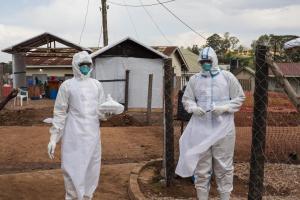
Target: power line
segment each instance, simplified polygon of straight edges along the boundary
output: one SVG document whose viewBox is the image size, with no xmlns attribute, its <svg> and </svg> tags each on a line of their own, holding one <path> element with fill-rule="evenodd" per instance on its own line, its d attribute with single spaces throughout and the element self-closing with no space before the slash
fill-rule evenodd
<svg viewBox="0 0 300 200">
<path fill-rule="evenodd" d="M 103 24 L 100 20 L 101 25 L 99 37 L 98 42 L 98 46 L 97 44 L 98 48 L 100 48 L 100 44 L 102 36 L 103 30 Z M 99 8 L 100 18 L 101 16 L 101 7 L 99 7 Z"/>
<path fill-rule="evenodd" d="M 129 17 L 131 23 L 135 32 L 137 39 L 139 39 L 139 34 L 138 36 L 137 30 L 132 18 L 131 14 L 130 14 L 128 6 L 125 6 L 127 13 Z M 126 2 L 123 0 L 124 4 Z"/>
<path fill-rule="evenodd" d="M 103 25 L 101 23 L 101 27 L 98 41 L 98 47 L 100 47 L 101 40 L 102 36 L 103 29 Z"/>
<path fill-rule="evenodd" d="M 88 13 L 89 9 L 89 0 L 87 2 L 87 4 L 85 16 L 84 22 L 80 36 L 79 43 L 80 45 L 82 37 L 82 36 L 85 29 L 87 18 Z"/>
<path fill-rule="evenodd" d="M 206 37 L 205 37 L 195 30 L 180 18 L 173 12 L 167 7 L 165 6 L 163 2 L 161 2 L 158 0 L 156 1 L 171 14 L 178 20 L 192 31 L 199 36 L 206 40 Z"/>
<path fill-rule="evenodd" d="M 144 5 L 141 0 L 139 0 L 141 4 L 141 5 L 146 13 L 148 15 L 152 22 L 160 33 L 169 44 L 171 44 L 171 43 L 167 38 L 166 36 L 155 21 L 153 17 L 151 15 L 146 8 L 145 6 L 144 8 Z"/>
<path fill-rule="evenodd" d="M 112 1 L 108 1 L 108 3 L 114 4 L 114 5 L 126 7 L 143 7 L 154 6 L 162 4 L 169 3 L 174 1 L 176 0 L 168 0 L 163 2 L 157 3 L 148 4 L 140 5 L 127 4 L 123 3 L 124 4 Z"/>
</svg>

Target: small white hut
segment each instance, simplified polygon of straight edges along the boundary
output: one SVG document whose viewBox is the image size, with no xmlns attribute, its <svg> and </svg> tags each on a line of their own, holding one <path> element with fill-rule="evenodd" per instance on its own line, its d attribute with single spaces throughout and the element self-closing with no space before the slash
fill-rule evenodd
<svg viewBox="0 0 300 200">
<path fill-rule="evenodd" d="M 129 37 L 128 37 L 114 44 L 105 47 L 91 54 L 95 65 L 95 70 L 93 73 L 93 77 L 102 82 L 106 94 L 111 94 L 114 99 L 121 103 L 127 104 L 129 109 L 138 109 L 142 110 L 147 108 L 149 74 L 153 74 L 152 97 L 152 108 L 163 109 L 163 92 L 164 60 L 168 58 L 168 57 L 158 51 L 135 40 Z M 127 76 L 125 75 L 127 70 Z"/>
</svg>

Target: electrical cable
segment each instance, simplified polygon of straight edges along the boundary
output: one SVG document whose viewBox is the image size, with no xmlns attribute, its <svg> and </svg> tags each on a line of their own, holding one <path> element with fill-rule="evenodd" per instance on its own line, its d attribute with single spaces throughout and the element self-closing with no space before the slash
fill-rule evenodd
<svg viewBox="0 0 300 200">
<path fill-rule="evenodd" d="M 100 32 L 98 42 L 98 48 L 100 48 L 101 41 L 103 30 L 103 26 L 102 22 L 100 22 L 101 24 Z M 99 12 L 100 10 L 99 14 L 100 12 L 100 18 L 101 16 L 101 7 L 99 7 Z"/>
<path fill-rule="evenodd" d="M 89 4 L 90 0 L 88 0 L 87 3 L 86 11 L 85 16 L 84 22 L 80 36 L 79 43 L 80 44 L 82 39 L 83 33 L 85 29 L 87 18 L 88 13 L 89 9 Z"/>
<path fill-rule="evenodd" d="M 141 4 L 141 5 L 146 13 L 148 15 L 152 22 L 160 33 L 169 44 L 171 44 L 171 43 L 167 38 L 166 36 L 155 21 L 153 17 L 152 17 L 150 13 L 146 8 L 147 7 L 142 6 L 144 5 L 141 0 L 139 0 Z"/>
<path fill-rule="evenodd" d="M 146 4 L 142 5 L 144 6 L 140 5 L 127 4 L 123 3 L 124 4 L 112 1 L 107 1 L 107 2 L 118 6 L 131 7 L 142 7 L 146 6 L 144 7 L 152 6 L 161 5 L 159 4 L 163 3 L 161 4 L 168 3 L 175 1 L 176 0 L 169 0 L 167 1 L 162 2 L 160 3 Z"/>
<path fill-rule="evenodd" d="M 165 6 L 163 2 L 161 2 L 158 0 L 156 1 L 164 8 L 172 15 L 183 24 L 193 32 L 202 38 L 206 40 L 206 37 L 205 37 L 198 32 L 190 26 L 180 18 L 173 12 L 167 7 Z"/>
<path fill-rule="evenodd" d="M 131 14 L 130 14 L 128 6 L 125 6 L 129 19 L 135 32 L 137 39 L 139 39 L 139 34 L 138 36 L 137 30 L 132 18 Z M 123 0 L 124 4 L 126 2 Z"/>
</svg>

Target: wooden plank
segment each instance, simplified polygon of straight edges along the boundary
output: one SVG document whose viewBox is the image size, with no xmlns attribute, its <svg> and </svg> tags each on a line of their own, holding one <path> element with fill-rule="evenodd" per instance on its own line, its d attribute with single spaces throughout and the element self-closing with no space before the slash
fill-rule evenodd
<svg viewBox="0 0 300 200">
<path fill-rule="evenodd" d="M 153 74 L 149 74 L 148 87 L 148 92 L 147 107 L 147 124 L 150 125 L 151 119 L 151 115 L 152 99 L 152 92 L 153 78 Z"/>
<path fill-rule="evenodd" d="M 124 107 L 125 111 L 128 111 L 129 95 L 129 84 L 130 70 L 126 70 L 125 86 L 125 105 Z"/>
</svg>

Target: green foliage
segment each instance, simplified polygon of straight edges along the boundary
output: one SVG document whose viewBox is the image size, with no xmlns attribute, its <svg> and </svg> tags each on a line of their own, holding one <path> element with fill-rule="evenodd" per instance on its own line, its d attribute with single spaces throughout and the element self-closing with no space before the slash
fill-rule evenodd
<svg viewBox="0 0 300 200">
<path fill-rule="evenodd" d="M 209 46 L 213 48 L 217 54 L 218 55 L 220 55 L 222 52 L 223 41 L 222 37 L 217 34 L 213 34 L 213 35 L 207 38 L 206 46 Z"/>
<path fill-rule="evenodd" d="M 5 63 L 3 71 L 5 75 L 7 72 L 8 74 L 12 74 L 12 62 L 10 61 L 9 63 Z"/>
<path fill-rule="evenodd" d="M 231 51 L 235 51 L 237 50 L 239 51 L 237 52 L 242 51 L 245 49 L 244 47 L 240 45 L 238 49 L 239 40 L 238 38 L 234 36 L 230 36 L 230 34 L 229 32 L 225 32 L 222 38 L 219 34 L 214 34 L 207 38 L 207 41 L 206 46 L 209 46 L 213 48 L 218 56 L 220 63 L 225 63 L 229 64 L 232 57 L 233 56 L 236 54 Z"/>
<path fill-rule="evenodd" d="M 277 62 L 300 62 L 300 49 L 296 50 L 287 50 L 287 51 L 283 49 L 284 43 L 293 39 L 297 38 L 299 36 L 291 35 L 275 35 L 273 34 L 267 35 L 266 34 L 261 36 L 258 39 L 253 41 L 251 46 L 253 50 L 254 51 L 255 51 L 256 45 L 259 44 L 263 44 L 269 46 L 270 51 L 273 55 L 273 59 Z"/>
<path fill-rule="evenodd" d="M 198 55 L 200 50 L 198 46 L 199 45 L 194 45 L 191 47 L 187 47 L 188 50 Z"/>
</svg>

